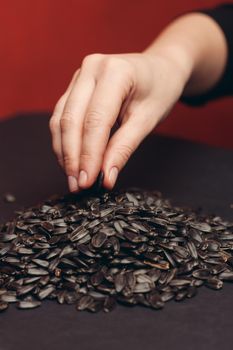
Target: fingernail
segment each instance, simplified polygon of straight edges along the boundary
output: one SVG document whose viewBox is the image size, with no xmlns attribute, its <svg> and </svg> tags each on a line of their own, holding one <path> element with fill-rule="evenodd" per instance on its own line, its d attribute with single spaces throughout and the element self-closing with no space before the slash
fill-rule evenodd
<svg viewBox="0 0 233 350">
<path fill-rule="evenodd" d="M 86 185 L 87 179 L 87 175 L 86 171 L 82 170 L 81 170 L 79 174 L 79 183 L 78 183 L 80 187 L 85 187 Z"/>
<path fill-rule="evenodd" d="M 76 177 L 72 176 L 68 176 L 68 182 L 69 190 L 72 192 L 74 192 L 78 190 L 79 189 L 78 185 L 78 181 Z"/>
<path fill-rule="evenodd" d="M 118 171 L 117 167 L 112 167 L 109 174 L 109 180 L 112 186 L 114 186 L 115 183 L 118 176 Z"/>
</svg>

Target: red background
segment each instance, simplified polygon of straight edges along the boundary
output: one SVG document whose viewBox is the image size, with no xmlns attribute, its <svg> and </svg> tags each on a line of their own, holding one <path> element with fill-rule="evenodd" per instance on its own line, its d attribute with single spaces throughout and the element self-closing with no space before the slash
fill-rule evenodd
<svg viewBox="0 0 233 350">
<path fill-rule="evenodd" d="M 166 24 L 175 16 L 183 12 L 198 8 L 219 4 L 221 1 L 210 1 L 187 0 L 172 1 L 164 0 L 159 2 L 154 0 L 33 0 L 12 0 L 6 1 L 0 0 L 1 9 L 0 14 L 0 118 L 8 117 L 21 112 L 52 110 L 55 103 L 65 89 L 73 73 L 80 65 L 83 58 L 88 54 L 96 52 L 113 53 L 138 52 L 146 47 Z M 159 132 L 205 142 L 226 147 L 233 147 L 233 139 L 232 135 L 233 127 L 233 98 L 226 98 L 219 101 L 213 102 L 204 107 L 198 108 L 192 108 L 178 104 L 173 111 L 168 119 L 158 128 Z"/>
</svg>

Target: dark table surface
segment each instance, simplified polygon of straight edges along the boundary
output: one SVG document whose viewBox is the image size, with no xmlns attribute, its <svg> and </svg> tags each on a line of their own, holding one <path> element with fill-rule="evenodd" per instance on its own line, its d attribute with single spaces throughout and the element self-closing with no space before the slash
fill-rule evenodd
<svg viewBox="0 0 233 350">
<path fill-rule="evenodd" d="M 231 349 L 233 341 L 233 284 L 227 284 L 219 293 L 203 287 L 196 298 L 179 303 L 173 301 L 167 304 L 164 310 L 157 311 L 139 307 L 130 308 L 119 306 L 113 313 L 107 314 L 102 313 L 92 314 L 85 312 L 76 312 L 73 306 L 61 306 L 51 301 L 45 302 L 41 308 L 28 311 L 20 311 L 12 306 L 6 313 L 0 314 L 0 350 L 38 350 L 48 349 L 52 350 L 71 349 L 89 350 L 108 349 L 161 350 L 166 349 L 206 349 Z M 119 188 L 133 186 L 159 190 L 175 204 L 197 208 L 201 207 L 205 213 L 214 213 L 233 221 L 233 210 L 230 206 L 233 202 L 233 151 L 214 148 L 185 141 L 157 136 L 152 136 L 147 139 L 134 155 L 120 176 L 118 183 Z M 0 155 L 1 159 L 0 178 L 0 222 L 11 218 L 15 210 L 35 204 L 55 193 L 61 194 L 67 191 L 65 178 L 57 164 L 51 150 L 47 115 L 33 115 L 31 116 L 21 116 L 0 123 Z M 5 203 L 2 198 L 5 192 L 12 192 L 18 200 L 13 204 Z"/>
</svg>

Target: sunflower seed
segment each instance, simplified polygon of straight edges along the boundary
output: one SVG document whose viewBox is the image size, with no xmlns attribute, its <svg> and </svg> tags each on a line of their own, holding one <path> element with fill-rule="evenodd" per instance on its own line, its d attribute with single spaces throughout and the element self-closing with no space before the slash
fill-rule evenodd
<svg viewBox="0 0 233 350">
<path fill-rule="evenodd" d="M 213 289 L 217 290 L 222 288 L 223 286 L 223 281 L 215 277 L 211 278 L 209 278 L 205 283 L 206 286 L 212 289 Z"/>
<path fill-rule="evenodd" d="M 171 298 L 177 301 L 196 296 L 198 287 L 203 285 L 214 290 L 221 289 L 225 281 L 233 282 L 233 224 L 225 221 L 216 216 L 204 217 L 190 210 L 174 207 L 157 192 L 153 191 L 149 192 L 133 189 L 126 192 L 105 192 L 102 187 L 103 174 L 99 174 L 99 181 L 89 191 L 49 199 L 40 205 L 18 213 L 16 219 L 0 225 L 0 311 L 6 309 L 9 303 L 17 302 L 18 308 L 31 308 L 39 306 L 44 299 L 56 299 L 59 304 L 76 304 L 77 310 L 87 310 L 93 312 L 101 310 L 108 312 L 115 308 L 117 302 L 132 306 L 138 304 L 156 309 L 162 308 Z"/>
<path fill-rule="evenodd" d="M 41 303 L 40 301 L 19 301 L 19 303 L 17 303 L 17 307 L 20 309 L 30 309 L 38 307 L 42 304 Z"/>
</svg>

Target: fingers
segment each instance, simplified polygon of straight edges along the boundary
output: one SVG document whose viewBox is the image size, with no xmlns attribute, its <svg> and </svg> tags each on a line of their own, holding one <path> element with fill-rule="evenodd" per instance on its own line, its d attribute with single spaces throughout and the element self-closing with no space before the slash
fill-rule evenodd
<svg viewBox="0 0 233 350">
<path fill-rule="evenodd" d="M 62 148 L 61 139 L 60 124 L 60 120 L 65 104 L 73 86 L 79 74 L 80 70 L 81 69 L 77 70 L 72 79 L 66 91 L 62 96 L 57 103 L 55 107 L 52 115 L 49 122 L 49 125 L 52 138 L 52 147 L 55 154 L 58 160 L 59 164 L 63 167 L 63 161 Z"/>
<path fill-rule="evenodd" d="M 145 137 L 153 130 L 155 123 L 139 114 L 137 117 L 131 117 L 123 124 L 121 126 L 112 137 L 109 142 L 104 158 L 103 165 L 103 170 L 105 175 L 104 180 L 104 187 L 111 189 L 114 185 L 117 179 L 118 175 L 120 171 L 124 166 L 127 162 L 133 153 Z"/>
<path fill-rule="evenodd" d="M 83 126 L 83 134 L 82 147 L 80 159 L 79 188 L 85 188 L 90 187 L 94 182 L 101 168 L 111 129 L 115 122 L 121 109 L 122 103 L 125 97 L 129 92 L 131 86 L 130 82 L 122 76 L 113 73 L 115 72 L 111 70 L 111 74 L 103 74 L 97 82 L 94 93 L 87 109 Z"/>
<path fill-rule="evenodd" d="M 105 55 L 97 54 L 85 58 L 81 68 L 71 82 L 65 94 L 61 97 L 56 106 L 50 121 L 50 129 L 52 134 L 53 148 L 57 156 L 59 162 L 63 167 L 68 177 L 69 188 L 72 191 L 90 187 L 94 182 L 102 166 L 104 156 L 109 140 L 110 131 L 112 127 L 122 111 L 126 101 L 133 89 L 135 85 L 132 68 L 130 64 L 121 59 L 114 59 L 103 57 Z M 117 140 L 117 135 L 113 138 Z"/>
<path fill-rule="evenodd" d="M 63 159 L 65 171 L 68 177 L 68 181 L 69 187 L 71 191 L 78 191 L 78 185 L 79 160 L 82 142 L 83 123 L 87 107 L 93 93 L 95 86 L 95 82 L 93 78 L 85 73 L 81 71 L 77 81 L 70 94 L 65 105 L 60 121 L 61 139 Z"/>
</svg>

